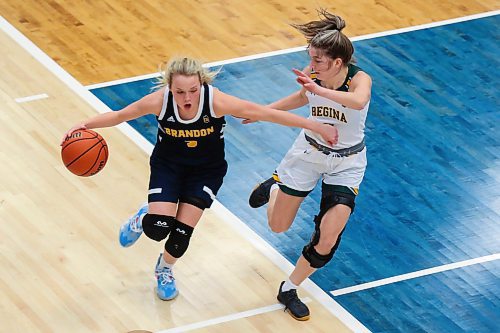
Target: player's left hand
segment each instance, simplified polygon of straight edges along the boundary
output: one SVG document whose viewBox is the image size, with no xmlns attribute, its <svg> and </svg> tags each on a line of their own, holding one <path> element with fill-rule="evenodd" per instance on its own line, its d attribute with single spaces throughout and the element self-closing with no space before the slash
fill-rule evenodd
<svg viewBox="0 0 500 333">
<path fill-rule="evenodd" d="M 309 76 L 302 71 L 295 68 L 291 70 L 297 75 L 296 81 L 300 84 L 308 91 L 312 93 L 317 94 L 321 88 L 317 83 L 312 80 Z"/>
</svg>

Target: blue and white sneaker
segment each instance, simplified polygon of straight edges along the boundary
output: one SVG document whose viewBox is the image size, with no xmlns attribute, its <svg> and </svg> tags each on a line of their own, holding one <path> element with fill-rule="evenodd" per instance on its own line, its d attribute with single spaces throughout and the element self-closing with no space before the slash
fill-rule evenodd
<svg viewBox="0 0 500 333">
<path fill-rule="evenodd" d="M 134 244 L 138 240 L 141 235 L 143 231 L 140 221 L 141 216 L 148 212 L 148 203 L 146 202 L 140 207 L 136 214 L 130 217 L 126 222 L 121 225 L 119 232 L 119 242 L 122 247 L 128 247 Z"/>
<path fill-rule="evenodd" d="M 165 268 L 160 268 L 159 265 L 161 258 L 163 254 L 160 254 L 156 265 L 155 272 L 155 276 L 157 280 L 157 296 L 162 300 L 168 301 L 174 299 L 179 293 L 176 287 L 175 279 L 172 272 L 171 268 L 163 267 Z"/>
</svg>

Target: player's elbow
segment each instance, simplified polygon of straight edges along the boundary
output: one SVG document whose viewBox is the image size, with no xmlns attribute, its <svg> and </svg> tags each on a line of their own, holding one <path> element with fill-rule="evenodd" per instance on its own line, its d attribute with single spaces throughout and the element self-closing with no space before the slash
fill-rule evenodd
<svg viewBox="0 0 500 333">
<path fill-rule="evenodd" d="M 352 108 L 356 110 L 360 111 L 365 107 L 366 103 L 356 103 L 352 105 Z"/>
<path fill-rule="evenodd" d="M 370 100 L 370 96 L 366 96 L 355 100 L 350 107 L 356 110 L 363 110 Z"/>
</svg>

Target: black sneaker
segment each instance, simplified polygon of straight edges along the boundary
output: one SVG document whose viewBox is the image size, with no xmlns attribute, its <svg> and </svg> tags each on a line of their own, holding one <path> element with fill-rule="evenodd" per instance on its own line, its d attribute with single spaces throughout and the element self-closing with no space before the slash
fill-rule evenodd
<svg viewBox="0 0 500 333">
<path fill-rule="evenodd" d="M 284 305 L 285 305 L 285 310 L 295 319 L 301 321 L 305 321 L 309 319 L 310 313 L 308 307 L 298 298 L 296 289 L 292 289 L 286 292 L 282 292 L 282 287 L 285 282 L 284 280 L 280 286 L 278 295 L 277 296 L 278 301 Z"/>
<path fill-rule="evenodd" d="M 268 203 L 270 196 L 270 189 L 272 185 L 276 183 L 276 180 L 272 177 L 257 185 L 252 192 L 249 198 L 249 205 L 253 208 L 257 208 L 262 206 L 267 203 Z"/>
</svg>

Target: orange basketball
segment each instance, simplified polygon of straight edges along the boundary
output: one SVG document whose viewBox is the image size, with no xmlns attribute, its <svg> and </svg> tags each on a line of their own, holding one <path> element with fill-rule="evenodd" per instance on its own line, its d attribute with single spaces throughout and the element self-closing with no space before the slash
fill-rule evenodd
<svg viewBox="0 0 500 333">
<path fill-rule="evenodd" d="M 87 129 L 81 129 L 73 132 L 64 142 L 62 146 L 61 155 L 64 164 L 69 171 L 76 175 L 85 177 L 94 175 L 104 168 L 108 158 L 108 147 L 103 137 L 94 131 Z"/>
</svg>

